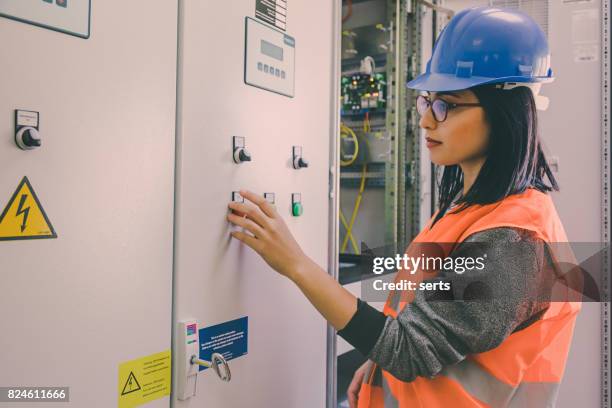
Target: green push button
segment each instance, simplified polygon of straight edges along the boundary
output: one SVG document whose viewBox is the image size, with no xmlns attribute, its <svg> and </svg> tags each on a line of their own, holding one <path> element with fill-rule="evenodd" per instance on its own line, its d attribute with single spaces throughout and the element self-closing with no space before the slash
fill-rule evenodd
<svg viewBox="0 0 612 408">
<path fill-rule="evenodd" d="M 296 217 L 301 216 L 303 212 L 303 207 L 301 203 L 299 202 L 295 202 L 297 203 L 293 203 L 292 210 L 292 215 Z"/>
</svg>

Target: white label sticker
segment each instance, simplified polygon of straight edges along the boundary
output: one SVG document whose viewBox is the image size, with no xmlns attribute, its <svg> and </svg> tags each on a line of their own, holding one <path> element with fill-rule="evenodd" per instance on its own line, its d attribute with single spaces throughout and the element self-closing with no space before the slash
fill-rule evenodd
<svg viewBox="0 0 612 408">
<path fill-rule="evenodd" d="M 598 43 L 600 38 L 600 30 L 599 11 L 596 9 L 585 9 L 583 10 L 576 10 L 572 12 L 572 40 L 573 44 L 587 44 Z"/>
<path fill-rule="evenodd" d="M 38 122 L 39 116 L 38 112 L 19 110 L 21 111 L 17 111 L 16 122 L 16 126 L 21 126 L 38 127 Z"/>
<path fill-rule="evenodd" d="M 574 59 L 575 62 L 595 62 L 599 60 L 599 52 L 600 52 L 598 43 L 593 45 L 575 45 L 573 49 Z"/>
<path fill-rule="evenodd" d="M 600 17 L 599 10 L 595 9 L 581 9 L 572 12 L 572 40 L 574 61 L 579 63 L 594 62 L 599 61 L 600 47 Z"/>
</svg>

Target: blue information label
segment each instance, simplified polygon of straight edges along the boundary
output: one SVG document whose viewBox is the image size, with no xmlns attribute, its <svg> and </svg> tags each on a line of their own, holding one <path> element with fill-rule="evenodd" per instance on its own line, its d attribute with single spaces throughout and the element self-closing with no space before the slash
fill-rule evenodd
<svg viewBox="0 0 612 408">
<path fill-rule="evenodd" d="M 198 356 L 202 360 L 211 361 L 211 357 L 213 353 L 220 353 L 228 361 L 247 354 L 248 334 L 248 315 L 241 318 L 208 327 L 203 328 L 199 330 L 200 351 Z M 206 370 L 206 367 L 200 366 L 200 371 Z"/>
</svg>

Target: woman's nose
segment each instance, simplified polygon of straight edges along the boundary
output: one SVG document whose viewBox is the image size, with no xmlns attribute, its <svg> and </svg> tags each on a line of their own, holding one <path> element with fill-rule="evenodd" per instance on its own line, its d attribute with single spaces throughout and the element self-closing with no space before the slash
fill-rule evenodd
<svg viewBox="0 0 612 408">
<path fill-rule="evenodd" d="M 430 106 L 421 116 L 419 122 L 419 126 L 424 129 L 435 129 L 437 126 L 437 121 L 434 119 L 433 114 L 431 107 Z"/>
</svg>

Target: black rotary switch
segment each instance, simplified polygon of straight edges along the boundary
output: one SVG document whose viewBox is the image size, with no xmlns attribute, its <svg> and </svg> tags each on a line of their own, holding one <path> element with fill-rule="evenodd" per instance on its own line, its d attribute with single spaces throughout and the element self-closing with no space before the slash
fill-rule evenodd
<svg viewBox="0 0 612 408">
<path fill-rule="evenodd" d="M 32 127 L 25 126 L 18 130 L 15 136 L 15 140 L 19 148 L 23 150 L 31 150 L 41 146 L 41 138 L 38 130 Z"/>
<path fill-rule="evenodd" d="M 24 145 L 28 146 L 29 147 L 37 147 L 41 146 L 41 141 L 37 131 L 34 129 L 26 129 L 24 132 L 23 139 Z"/>
<path fill-rule="evenodd" d="M 239 164 L 245 162 L 251 161 L 252 159 L 250 152 L 246 149 L 245 144 L 245 137 L 235 136 L 233 138 L 233 158 L 234 162 Z"/>
<path fill-rule="evenodd" d="M 251 161 L 251 157 L 249 152 L 245 148 L 241 148 L 240 150 L 239 148 L 238 157 L 240 162 Z"/>
<path fill-rule="evenodd" d="M 303 158 L 302 151 L 302 147 L 300 146 L 293 146 L 293 167 L 296 169 L 307 168 L 309 164 L 307 160 Z"/>
</svg>

